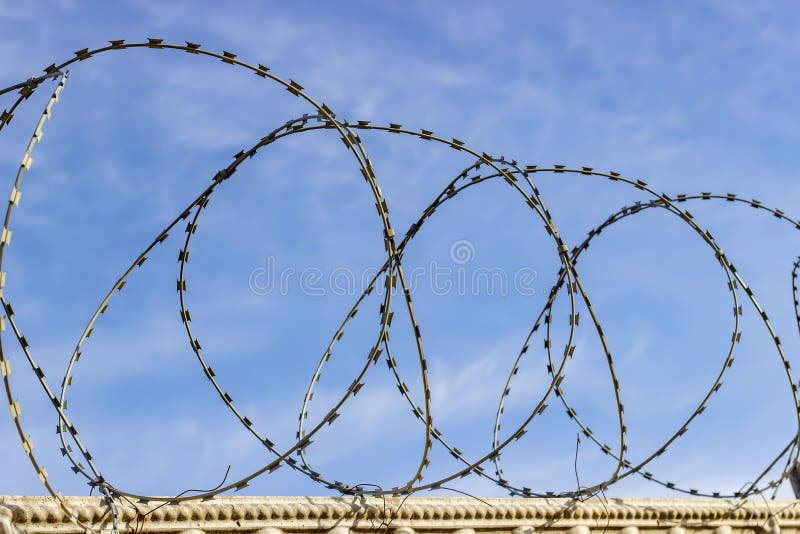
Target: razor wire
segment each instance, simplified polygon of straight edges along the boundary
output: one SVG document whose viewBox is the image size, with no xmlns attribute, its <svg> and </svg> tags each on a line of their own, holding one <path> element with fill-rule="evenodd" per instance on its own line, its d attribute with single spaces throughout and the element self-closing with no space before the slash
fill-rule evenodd
<svg viewBox="0 0 800 534">
<path fill-rule="evenodd" d="M 286 466 L 341 494 L 364 496 L 405 495 L 440 488 L 450 481 L 473 474 L 491 481 L 515 496 L 583 498 L 601 493 L 620 480 L 635 474 L 679 493 L 716 498 L 741 499 L 776 491 L 798 465 L 800 432 L 800 402 L 788 359 L 767 314 L 739 272 L 708 230 L 703 229 L 681 204 L 698 201 L 726 202 L 752 207 L 800 230 L 800 222 L 777 209 L 731 194 L 670 195 L 658 192 L 643 181 L 587 167 L 521 165 L 515 160 L 480 152 L 457 139 L 441 137 L 426 129 L 412 130 L 395 123 L 379 125 L 364 121 L 339 120 L 327 105 L 313 100 L 297 82 L 279 77 L 264 65 L 243 63 L 233 52 L 209 52 L 196 43 L 174 44 L 151 38 L 144 42 L 110 41 L 110 46 L 76 51 L 72 59 L 45 67 L 44 74 L 0 90 L 0 96 L 18 90 L 16 101 L 0 115 L 0 132 L 11 122 L 20 105 L 48 80 L 59 80 L 24 153 L 12 189 L 0 239 L 0 332 L 8 325 L 41 387 L 58 416 L 58 432 L 62 453 L 74 472 L 105 496 L 116 529 L 117 515 L 114 501 L 120 499 L 163 504 L 210 498 L 225 492 L 242 490 L 255 478 Z M 138 48 L 183 52 L 214 59 L 247 70 L 282 87 L 311 106 L 314 112 L 284 123 L 249 148 L 234 154 L 232 163 L 214 174 L 211 184 L 198 194 L 133 260 L 102 299 L 83 330 L 69 360 L 58 394 L 50 387 L 2 289 L 7 279 L 2 267 L 5 251 L 11 240 L 11 215 L 20 204 L 23 177 L 33 162 L 32 153 L 68 79 L 67 67 L 106 52 Z M 191 242 L 214 193 L 260 150 L 290 136 L 317 130 L 336 133 L 357 165 L 373 197 L 382 230 L 386 260 L 342 320 L 316 365 L 303 399 L 294 445 L 282 450 L 238 407 L 208 362 L 192 322 L 187 302 L 188 280 L 186 274 Z M 178 256 L 179 270 L 176 284 L 180 305 L 180 317 L 190 347 L 211 387 L 246 430 L 276 458 L 240 479 L 210 490 L 170 497 L 142 495 L 120 488 L 105 478 L 67 415 L 68 393 L 83 350 L 112 301 L 153 252 L 185 222 L 184 239 Z M 557 279 L 520 348 L 498 401 L 491 449 L 476 458 L 468 458 L 435 426 L 423 339 L 401 260 L 408 245 L 440 207 L 468 189 L 498 178 L 519 195 L 522 203 L 540 220 L 551 239 L 561 266 Z M 576 270 L 580 257 L 603 231 L 626 218 L 654 209 L 663 210 L 681 220 L 702 239 L 721 267 L 730 295 L 733 320 L 730 343 L 717 376 L 696 408 L 665 442 L 640 461 L 627 458 L 628 443 L 620 383 L 602 325 Z M 798 430 L 772 461 L 738 492 L 688 488 L 644 470 L 654 460 L 664 455 L 706 409 L 734 362 L 734 352 L 741 338 L 741 320 L 745 299 L 753 307 L 772 340 L 791 392 Z M 369 369 L 384 360 L 403 399 L 425 429 L 417 466 L 405 484 L 386 489 L 372 485 L 352 485 L 332 479 L 312 466 L 307 449 L 316 434 L 339 418 L 347 401 L 363 388 Z M 570 491 L 535 490 L 506 479 L 500 453 L 524 436 L 533 422 L 553 404 L 553 395 L 582 434 L 617 464 L 606 480 Z M 434 142 L 472 157 L 476 162 L 454 176 L 399 239 L 391 224 L 388 206 L 358 131 L 376 131 Z M 571 249 L 562 239 L 533 178 L 544 173 L 577 174 L 625 185 L 641 193 L 647 199 L 620 209 L 590 231 L 584 241 Z M 575 334 L 580 323 L 579 305 L 584 308 L 604 354 L 617 411 L 618 441 L 613 445 L 605 442 L 580 418 L 562 384 L 576 348 Z M 306 425 L 314 392 L 326 363 L 334 356 L 337 344 L 373 289 L 382 285 L 385 290 L 378 311 L 377 332 L 356 378 L 327 412 L 315 425 Z M 500 437 L 503 417 L 514 379 L 537 334 L 541 335 L 550 383 L 520 425 L 504 439 Z M 389 336 L 394 315 L 393 295 L 398 291 L 414 334 L 423 398 L 413 398 L 391 349 Z M 89 531 L 95 529 L 76 516 L 49 481 L 47 471 L 35 455 L 32 439 L 23 432 L 20 403 L 15 400 L 10 380 L 11 364 L 0 337 L 0 369 L 14 425 L 24 450 L 47 492 L 55 497 L 73 521 Z M 434 482 L 421 482 L 436 442 L 461 464 L 459 468 Z M 568 335 L 563 349 L 555 357 L 552 336 L 554 305 L 565 289 L 570 310 L 566 324 Z M 800 321 L 797 281 L 800 259 L 792 269 L 792 291 L 798 328 Z M 782 460 L 785 466 L 773 480 L 764 479 Z"/>
</svg>

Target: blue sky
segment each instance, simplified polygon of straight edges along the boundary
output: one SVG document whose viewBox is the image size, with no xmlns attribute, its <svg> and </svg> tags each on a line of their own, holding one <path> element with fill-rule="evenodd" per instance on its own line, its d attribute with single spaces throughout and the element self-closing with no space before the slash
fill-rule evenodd
<svg viewBox="0 0 800 534">
<path fill-rule="evenodd" d="M 16 83 L 85 47 L 96 48 L 109 39 L 195 41 L 214 51 L 229 50 L 295 80 L 344 119 L 394 122 L 461 139 L 476 150 L 526 163 L 615 170 L 668 193 L 736 193 L 798 216 L 797 145 L 800 140 L 798 8 L 788 2 L 572 2 L 559 5 L 529 2 L 280 3 L 26 2 L 0 1 L 0 87 Z M 150 240 L 240 151 L 286 121 L 313 110 L 277 86 L 220 62 L 169 51 L 135 50 L 111 53 L 75 65 L 27 176 L 4 269 L 9 272 L 5 292 L 40 364 L 56 386 L 83 327 L 109 287 Z M 314 366 L 355 297 L 331 290 L 334 272 L 361 274 L 384 263 L 381 228 L 359 170 L 334 134 L 312 131 L 274 144 L 252 159 L 213 198 L 199 225 L 187 273 L 193 326 L 223 384 L 257 427 L 282 447 L 292 445 L 301 401 Z M 118 487 L 139 493 L 166 494 L 217 485 L 229 464 L 237 479 L 272 459 L 239 427 L 208 385 L 184 338 L 175 289 L 179 240 L 170 238 L 121 292 L 84 350 L 71 392 L 69 412 L 103 473 Z M 556 276 L 558 261 L 540 222 L 497 180 L 472 188 L 443 207 L 410 245 L 403 263 L 423 273 L 414 297 L 430 365 L 434 419 L 450 440 L 472 458 L 488 450 L 499 394 L 518 351 Z M 730 295 L 714 255 L 675 216 L 651 210 L 606 229 L 577 267 L 603 324 L 622 383 L 632 459 L 647 456 L 695 408 L 721 367 L 732 326 Z M 756 313 L 745 304 L 742 343 L 721 392 L 684 437 L 648 470 L 684 487 L 735 492 L 766 464 L 797 429 L 785 374 Z M 415 468 L 423 434 L 383 364 L 371 369 L 366 386 L 308 450 L 315 468 L 337 480 L 393 486 L 405 482 Z M 743 205 L 698 203 L 686 206 L 716 238 L 769 313 L 793 365 L 799 348 L 788 274 L 799 249 L 793 228 Z M 400 234 L 450 180 L 473 161 L 440 145 L 368 131 L 363 139 Z M 509 480 L 542 491 L 575 489 L 575 428 L 559 406 L 503 456 Z M 612 212 L 645 197 L 630 188 L 585 176 L 542 174 L 535 178 L 564 238 L 572 247 Z M 607 441 L 615 442 L 614 402 L 600 347 L 583 312 L 576 354 L 567 369 L 564 389 L 586 422 Z M 24 421 L 56 486 L 68 495 L 89 490 L 59 455 L 54 418 L 8 334 L 5 338 Z M 373 296 L 345 335 L 316 393 L 309 418 L 320 417 L 351 382 L 377 332 L 377 299 Z M 437 291 L 431 286 L 433 265 L 472 276 L 478 268 L 533 272 L 527 292 Z M 0 494 L 40 494 L 42 490 L 7 420 L 0 419 Z M 20 112 L 0 140 L 0 165 L 9 189 L 22 153 L 50 91 L 45 86 Z M 511 429 L 538 399 L 547 384 L 540 339 L 517 377 L 502 428 Z M 250 494 L 325 494 L 327 490 L 284 468 L 245 489 Z M 410 325 L 398 308 L 391 345 L 411 391 L 420 398 Z M 584 486 L 607 477 L 614 466 L 584 439 L 577 457 Z M 270 268 L 295 274 L 285 292 L 253 290 L 254 276 Z M 609 492 L 619 496 L 662 496 L 666 490 L 632 476 Z M 501 490 L 475 477 L 451 485 L 481 495 L 503 495 Z M 299 272 L 321 272 L 324 298 L 302 290 Z M 458 467 L 439 446 L 426 481 Z M 469 243 L 470 261 L 457 264 L 451 255 L 455 243 Z M 567 319 L 568 305 L 561 299 L 553 315 Z M 566 340 L 564 328 L 555 332 L 556 345 Z"/>
</svg>

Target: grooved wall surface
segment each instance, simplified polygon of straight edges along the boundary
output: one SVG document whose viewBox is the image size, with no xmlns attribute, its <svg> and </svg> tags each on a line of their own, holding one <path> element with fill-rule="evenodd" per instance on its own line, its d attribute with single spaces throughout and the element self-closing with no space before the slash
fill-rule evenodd
<svg viewBox="0 0 800 534">
<path fill-rule="evenodd" d="M 461 534 L 493 533 L 530 534 L 541 531 L 563 534 L 635 534 L 642 533 L 686 534 L 693 532 L 728 534 L 742 532 L 761 534 L 795 533 L 800 525 L 800 501 L 750 501 L 655 499 L 594 499 L 583 501 L 560 499 L 497 499 L 449 498 L 402 498 L 302 497 L 221 497 L 206 501 L 164 505 L 137 503 L 140 515 L 151 511 L 143 520 L 131 503 L 122 503 L 118 506 L 119 532 L 127 532 L 201 534 L 205 532 L 237 532 L 259 534 L 276 534 L 296 532 L 330 532 L 334 534 L 353 532 L 405 534 L 457 532 Z M 82 531 L 54 499 L 47 497 L 28 497 L 0 496 L 0 534 L 74 533 Z M 111 531 L 110 510 L 100 498 L 70 497 L 65 499 L 66 506 L 84 522 Z"/>
</svg>

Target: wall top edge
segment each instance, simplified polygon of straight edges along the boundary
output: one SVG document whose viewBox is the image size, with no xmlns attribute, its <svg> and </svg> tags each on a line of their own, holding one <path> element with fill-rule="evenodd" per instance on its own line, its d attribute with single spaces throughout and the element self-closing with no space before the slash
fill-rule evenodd
<svg viewBox="0 0 800 534">
<path fill-rule="evenodd" d="M 592 499 L 581 501 L 566 499 L 472 498 L 412 497 L 405 500 L 401 498 L 309 497 L 218 497 L 204 502 L 193 501 L 162 506 L 147 514 L 145 531 L 204 529 L 204 524 L 212 530 L 248 529 L 253 530 L 274 526 L 291 529 L 347 527 L 362 528 L 391 519 L 392 525 L 439 527 L 451 530 L 492 526 L 513 529 L 524 525 L 558 530 L 560 526 L 605 524 L 612 527 L 621 525 L 701 527 L 728 525 L 732 527 L 764 527 L 768 523 L 800 529 L 800 501 L 740 501 L 681 499 Z M 109 510 L 99 497 L 64 497 L 64 507 L 55 498 L 30 496 L 0 496 L 0 519 L 25 530 L 43 532 L 73 525 L 66 508 L 86 523 L 108 522 Z M 136 522 L 138 512 L 131 504 L 120 502 L 117 510 L 120 523 Z M 135 503 L 141 512 L 148 512 L 161 503 Z"/>
</svg>

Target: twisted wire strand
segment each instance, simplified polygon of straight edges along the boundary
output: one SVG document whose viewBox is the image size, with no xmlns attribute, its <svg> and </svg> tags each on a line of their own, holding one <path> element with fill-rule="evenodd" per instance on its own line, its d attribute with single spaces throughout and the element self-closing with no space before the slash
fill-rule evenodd
<svg viewBox="0 0 800 534">
<path fill-rule="evenodd" d="M 492 481 L 515 496 L 584 498 L 607 490 L 610 486 L 634 473 L 674 491 L 701 496 L 740 499 L 776 490 L 798 464 L 800 429 L 800 402 L 788 359 L 766 312 L 709 231 L 703 229 L 680 203 L 697 200 L 724 201 L 748 205 L 800 228 L 800 223 L 782 211 L 730 194 L 669 195 L 655 191 L 643 181 L 627 178 L 616 172 L 599 172 L 591 168 L 521 166 L 516 161 L 479 152 L 459 140 L 443 138 L 427 130 L 411 130 L 399 124 L 374 125 L 367 121 L 340 121 L 328 106 L 311 98 L 297 82 L 274 75 L 267 66 L 246 64 L 230 52 L 210 52 L 195 43 L 173 44 L 151 38 L 144 42 L 110 41 L 110 46 L 76 51 L 72 59 L 44 68 L 45 74 L 0 90 L 0 95 L 19 90 L 19 97 L 0 116 L 0 132 L 11 122 L 18 107 L 48 80 L 60 79 L 22 159 L 6 213 L 0 244 L 0 268 L 11 237 L 10 218 L 20 199 L 22 175 L 30 168 L 32 150 L 41 138 L 42 128 L 67 81 L 66 67 L 112 50 L 145 49 L 176 51 L 208 57 L 249 71 L 282 87 L 311 106 L 315 114 L 292 119 L 233 157 L 233 162 L 215 174 L 210 184 L 141 251 L 105 295 L 84 329 L 69 360 L 58 397 L 52 392 L 4 295 L 0 294 L 4 315 L 12 331 L 42 389 L 58 415 L 57 427 L 62 453 L 76 473 L 107 497 L 115 530 L 117 519 L 113 499 L 137 499 L 142 502 L 171 503 L 211 498 L 223 492 L 240 490 L 255 478 L 286 465 L 330 489 L 354 495 L 404 495 L 439 488 L 450 481 L 473 474 Z M 187 269 L 191 242 L 202 214 L 219 186 L 235 175 L 239 167 L 265 147 L 290 136 L 315 130 L 335 131 L 356 162 L 373 197 L 382 229 L 386 260 L 344 317 L 314 369 L 300 409 L 295 443 L 281 451 L 272 439 L 258 431 L 244 412 L 238 408 L 209 364 L 193 328 L 187 301 Z M 85 345 L 112 301 L 153 252 L 185 220 L 187 225 L 179 257 L 177 285 L 180 313 L 188 343 L 209 382 L 232 414 L 276 458 L 236 481 L 194 494 L 169 497 L 141 495 L 117 487 L 105 479 L 67 414 L 69 388 Z M 422 335 L 401 261 L 406 248 L 439 207 L 469 188 L 499 178 L 510 187 L 541 222 L 553 242 L 561 265 L 558 277 L 516 357 L 498 402 L 491 449 L 476 459 L 468 458 L 435 426 Z M 699 236 L 711 250 L 724 273 L 731 296 L 734 320 L 730 345 L 718 375 L 697 407 L 666 441 L 641 461 L 633 462 L 626 457 L 628 447 L 621 388 L 610 349 L 598 317 L 575 266 L 592 241 L 617 222 L 653 208 L 662 209 L 677 217 Z M 724 375 L 733 365 L 735 348 L 741 338 L 740 319 L 743 311 L 738 292 L 743 291 L 771 336 L 791 390 L 799 430 L 768 466 L 738 492 L 731 493 L 684 488 L 644 470 L 649 463 L 665 454 L 671 445 L 687 431 L 721 388 Z M 336 421 L 346 402 L 363 388 L 368 370 L 384 358 L 401 395 L 424 427 L 424 439 L 417 466 L 407 482 L 389 489 L 369 484 L 350 485 L 328 478 L 313 467 L 306 452 L 317 432 Z M 617 464 L 607 480 L 571 491 L 541 491 L 514 484 L 504 478 L 500 453 L 524 436 L 533 421 L 546 410 L 553 394 L 582 433 Z M 358 131 L 379 131 L 432 141 L 475 158 L 475 162 L 450 181 L 398 241 L 389 218 L 389 209 Z M 541 173 L 581 174 L 634 188 L 650 199 L 621 209 L 590 231 L 582 243 L 572 249 L 563 241 L 533 178 Z M 580 319 L 579 304 L 585 308 L 604 353 L 617 409 L 618 444 L 613 448 L 586 426 L 568 400 L 562 384 L 576 347 L 575 338 Z M 366 299 L 380 282 L 385 290 L 379 309 L 379 330 L 354 381 L 316 424 L 307 426 L 309 408 L 325 364 L 334 356 L 336 345 Z M 500 436 L 502 419 L 515 377 L 541 325 L 550 384 L 520 425 L 503 440 Z M 394 291 L 401 292 L 414 336 L 422 388 L 422 403 L 412 397 L 389 345 Z M 0 338 L 0 368 L 12 417 L 25 452 L 45 488 L 80 527 L 93 531 L 103 526 L 83 524 L 49 482 L 47 473 L 34 454 L 32 441 L 23 433 L 20 404 L 15 401 L 9 378 L 11 367 Z M 463 466 L 433 482 L 422 482 L 434 441 L 441 445 Z M 568 332 L 560 361 L 552 352 L 553 307 L 564 289 L 569 303 Z M 800 259 L 792 269 L 792 290 L 798 329 L 800 324 L 797 282 Z M 760 483 L 785 456 L 785 465 L 778 478 Z M 493 475 L 484 467 L 487 462 L 494 464 Z M 5 282 L 5 274 L 0 271 L 0 290 Z"/>
</svg>

